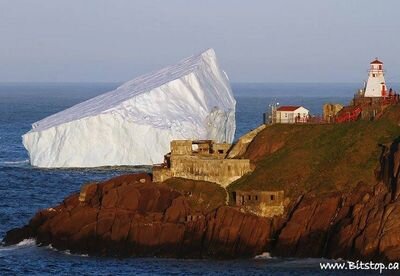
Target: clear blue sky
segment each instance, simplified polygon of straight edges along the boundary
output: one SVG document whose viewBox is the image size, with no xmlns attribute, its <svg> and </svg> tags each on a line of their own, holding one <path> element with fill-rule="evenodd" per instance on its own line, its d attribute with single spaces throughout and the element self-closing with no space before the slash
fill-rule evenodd
<svg viewBox="0 0 400 276">
<path fill-rule="evenodd" d="M 268 1 L 204 0 L 198 1 L 180 0 L 139 1 L 125 0 L 70 0 L 66 1 L 46 0 L 0 0 L 0 82 L 39 81 L 63 82 L 68 81 L 124 81 L 175 62 L 185 57 L 211 47 L 215 49 L 221 63 L 233 82 L 362 82 L 366 77 L 366 70 L 371 59 L 377 56 L 385 62 L 388 81 L 400 81 L 400 0 L 375 1 L 365 0 L 282 0 Z"/>
</svg>

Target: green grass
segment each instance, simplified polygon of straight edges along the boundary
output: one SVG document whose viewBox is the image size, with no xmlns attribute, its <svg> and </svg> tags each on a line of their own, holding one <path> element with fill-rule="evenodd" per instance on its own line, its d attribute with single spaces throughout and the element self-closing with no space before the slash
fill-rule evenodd
<svg viewBox="0 0 400 276">
<path fill-rule="evenodd" d="M 192 209 L 201 212 L 206 213 L 223 205 L 225 205 L 227 198 L 227 194 L 224 188 L 217 184 L 209 182 L 203 181 L 199 181 L 187 179 L 179 178 L 172 178 L 165 181 L 164 180 L 164 184 L 180 192 L 185 195 Z"/>
<path fill-rule="evenodd" d="M 263 130 L 254 140 L 248 149 L 247 156 L 256 156 L 255 152 L 261 148 L 265 148 L 265 143 L 276 143 L 284 141 L 284 146 L 272 153 L 265 152 L 263 156 L 255 158 L 256 168 L 254 172 L 245 176 L 233 183 L 227 188 L 231 191 L 236 189 L 249 190 L 284 190 L 288 196 L 306 192 L 322 193 L 330 191 L 350 189 L 361 181 L 369 185 L 374 185 L 376 181 L 374 172 L 378 165 L 381 151 L 379 144 L 389 144 L 400 136 L 400 106 L 394 106 L 389 108 L 382 118 L 376 121 L 362 121 L 333 125 L 274 125 Z"/>
</svg>

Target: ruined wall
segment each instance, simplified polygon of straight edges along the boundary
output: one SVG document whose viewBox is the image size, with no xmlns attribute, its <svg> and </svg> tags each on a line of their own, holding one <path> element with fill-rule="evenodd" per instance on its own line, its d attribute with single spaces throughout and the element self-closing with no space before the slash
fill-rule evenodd
<svg viewBox="0 0 400 276">
<path fill-rule="evenodd" d="M 249 212 L 260 216 L 267 217 L 271 217 L 284 214 L 284 191 L 236 191 L 234 198 L 236 205 L 239 206 L 242 211 Z"/>
<path fill-rule="evenodd" d="M 226 157 L 228 152 L 232 145 L 231 144 L 223 143 L 214 143 L 212 147 L 213 152 L 212 156 L 214 156 L 218 158 L 224 158 Z"/>
<path fill-rule="evenodd" d="M 252 171 L 249 160 L 245 159 L 239 159 L 235 160 L 231 159 L 208 159 L 198 158 L 195 156 L 171 156 L 171 160 L 170 177 L 177 177 L 214 182 L 224 187 L 236 180 L 245 174 Z"/>
<path fill-rule="evenodd" d="M 333 122 L 335 117 L 338 113 L 343 107 L 343 105 L 339 104 L 334 104 L 328 103 L 323 105 L 323 117 L 324 121 L 329 122 Z"/>
<path fill-rule="evenodd" d="M 203 157 L 209 157 L 211 156 L 216 158 L 221 159 L 225 158 L 228 152 L 232 145 L 228 143 L 215 143 L 211 141 L 206 140 L 202 141 L 180 140 L 173 140 L 170 145 L 171 149 L 171 155 L 184 155 L 188 156 L 191 155 L 195 155 Z"/>
<path fill-rule="evenodd" d="M 169 168 L 158 166 L 153 167 L 153 182 L 161 182 L 172 177 L 179 177 L 196 180 L 200 180 L 212 182 L 219 184 L 224 187 L 236 180 L 245 174 L 252 171 L 249 160 L 243 159 L 234 160 L 230 159 L 204 159 L 193 156 L 171 156 L 171 167 Z"/>
<path fill-rule="evenodd" d="M 162 182 L 172 177 L 173 177 L 171 173 L 170 169 L 162 166 L 153 166 L 152 172 L 153 176 L 153 182 Z"/>
<path fill-rule="evenodd" d="M 170 144 L 171 150 L 171 154 L 184 155 L 188 155 L 192 154 L 192 142 L 189 140 L 172 140 Z"/>
<path fill-rule="evenodd" d="M 246 159 L 225 159 L 232 144 L 224 143 L 214 143 L 208 140 L 201 141 L 181 140 L 175 140 L 171 142 L 171 153 L 165 156 L 164 164 L 153 166 L 153 182 L 162 182 L 172 177 L 176 177 L 213 182 L 219 184 L 224 187 L 241 177 L 245 174 L 252 171 L 250 160 Z"/>
</svg>

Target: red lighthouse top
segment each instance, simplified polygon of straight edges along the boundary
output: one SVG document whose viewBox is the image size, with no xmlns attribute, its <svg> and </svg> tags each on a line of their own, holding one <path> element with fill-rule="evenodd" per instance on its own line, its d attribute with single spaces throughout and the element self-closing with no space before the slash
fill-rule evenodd
<svg viewBox="0 0 400 276">
<path fill-rule="evenodd" d="M 370 63 L 371 64 L 382 64 L 384 63 L 379 60 L 378 59 L 377 57 L 375 60 Z"/>
</svg>

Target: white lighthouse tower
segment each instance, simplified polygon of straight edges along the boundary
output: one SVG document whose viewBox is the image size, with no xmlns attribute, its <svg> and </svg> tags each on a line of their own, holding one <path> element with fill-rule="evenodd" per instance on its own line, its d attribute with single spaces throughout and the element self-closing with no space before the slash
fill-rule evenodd
<svg viewBox="0 0 400 276">
<path fill-rule="evenodd" d="M 364 95 L 364 97 L 383 97 L 387 96 L 387 89 L 384 77 L 383 62 L 379 61 L 377 57 L 375 60 L 370 63 L 370 67 L 368 80 L 366 84 Z"/>
</svg>

